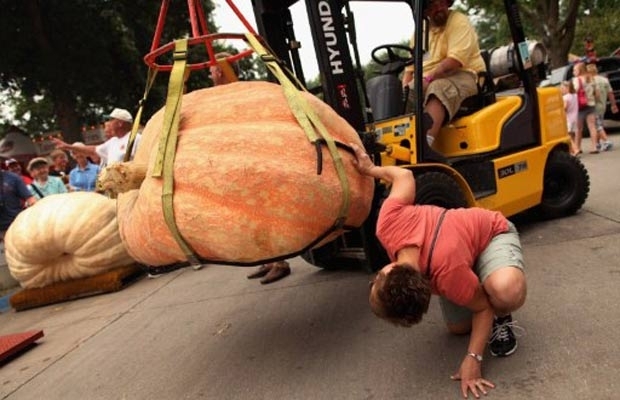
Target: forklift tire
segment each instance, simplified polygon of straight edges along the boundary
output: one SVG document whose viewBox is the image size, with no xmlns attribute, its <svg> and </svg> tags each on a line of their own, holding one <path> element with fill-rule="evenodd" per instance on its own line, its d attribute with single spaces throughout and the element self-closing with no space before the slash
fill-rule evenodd
<svg viewBox="0 0 620 400">
<path fill-rule="evenodd" d="M 301 256 L 305 261 L 317 267 L 328 270 L 357 269 L 361 268 L 369 272 L 374 272 L 378 270 L 389 263 L 389 259 L 385 251 L 375 236 L 376 222 L 381 205 L 389 192 L 384 185 L 376 184 L 370 214 L 362 227 L 359 228 L 357 240 L 362 242 L 356 244 L 359 245 L 357 257 L 350 253 L 348 257 L 339 257 L 340 250 L 338 243 L 339 238 L 320 247 L 302 253 Z"/>
<path fill-rule="evenodd" d="M 588 197 L 590 186 L 589 176 L 587 171 L 581 161 L 577 157 L 571 156 L 567 151 L 555 151 L 550 154 L 545 167 L 543 193 L 541 202 L 535 209 L 536 214 L 543 219 L 550 219 L 567 216 L 574 214 L 582 207 Z"/>
<path fill-rule="evenodd" d="M 468 206 L 466 199 L 460 187 L 455 180 L 445 173 L 434 171 L 422 173 L 416 176 L 416 191 L 415 204 L 434 205 L 446 208 L 459 208 Z"/>
</svg>

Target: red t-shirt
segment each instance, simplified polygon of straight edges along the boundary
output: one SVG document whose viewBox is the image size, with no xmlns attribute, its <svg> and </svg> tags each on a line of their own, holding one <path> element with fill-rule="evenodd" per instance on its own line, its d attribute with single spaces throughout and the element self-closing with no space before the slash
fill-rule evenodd
<svg viewBox="0 0 620 400">
<path fill-rule="evenodd" d="M 486 210 L 481 208 L 460 208 L 447 210 L 433 252 L 430 275 L 433 293 L 438 294 L 459 305 L 464 305 L 470 302 L 479 283 L 479 279 L 472 269 L 478 256 L 486 247 L 492 238 L 498 234 L 509 231 L 506 218 L 499 212 Z M 427 273 L 428 253 L 439 217 L 443 209 L 437 206 L 404 204 L 399 199 L 389 198 L 384 202 L 378 217 L 376 234 L 391 259 L 395 261 L 398 250 L 408 246 L 415 246 L 420 248 L 419 268 L 422 273 Z"/>
</svg>

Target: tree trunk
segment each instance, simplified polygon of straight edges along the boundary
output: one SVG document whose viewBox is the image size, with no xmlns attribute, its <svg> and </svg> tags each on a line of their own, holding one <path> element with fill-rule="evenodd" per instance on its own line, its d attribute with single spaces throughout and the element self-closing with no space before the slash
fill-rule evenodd
<svg viewBox="0 0 620 400">
<path fill-rule="evenodd" d="M 61 130 L 63 136 L 63 140 L 68 143 L 72 143 L 78 141 L 83 143 L 84 140 L 81 134 L 80 119 L 76 111 L 76 106 L 74 98 L 69 93 L 53 93 L 54 101 L 54 111 L 57 118 L 57 123 Z"/>
<path fill-rule="evenodd" d="M 532 23 L 537 33 L 542 39 L 543 44 L 547 50 L 551 69 L 557 68 L 567 64 L 570 48 L 572 44 L 575 33 L 575 29 L 580 0 L 569 0 L 566 9 L 566 13 L 560 13 L 560 4 L 558 0 L 537 0 L 533 5 L 533 9 L 522 5 L 521 10 L 526 20 Z M 565 20 L 560 20 L 562 15 Z"/>
<path fill-rule="evenodd" d="M 57 54 L 45 30 L 40 7 L 38 2 L 34 0 L 27 0 L 27 7 L 30 17 L 35 40 L 41 52 L 41 64 L 48 67 L 46 68 L 51 72 L 45 76 L 54 105 L 54 112 L 57 120 L 57 124 L 61 130 L 65 141 L 71 143 L 78 141 L 83 141 L 79 121 L 79 117 L 76 111 L 76 95 L 68 90 L 64 75 L 52 72 L 62 70 L 62 60 Z"/>
</svg>

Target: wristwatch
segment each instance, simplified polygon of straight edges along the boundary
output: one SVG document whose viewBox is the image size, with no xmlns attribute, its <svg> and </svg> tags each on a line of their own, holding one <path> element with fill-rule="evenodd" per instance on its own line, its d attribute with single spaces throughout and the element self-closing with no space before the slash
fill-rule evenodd
<svg viewBox="0 0 620 400">
<path fill-rule="evenodd" d="M 483 356 L 472 352 L 468 352 L 467 355 L 472 357 L 478 361 L 478 362 L 482 362 L 483 360 Z"/>
</svg>

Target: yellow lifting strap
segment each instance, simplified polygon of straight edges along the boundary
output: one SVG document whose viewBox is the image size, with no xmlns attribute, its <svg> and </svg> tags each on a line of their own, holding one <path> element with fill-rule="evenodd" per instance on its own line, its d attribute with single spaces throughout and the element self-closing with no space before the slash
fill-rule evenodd
<svg viewBox="0 0 620 400">
<path fill-rule="evenodd" d="M 341 204 L 337 221 L 338 226 L 343 225 L 346 220 L 350 206 L 350 191 L 348 180 L 340 153 L 334 140 L 325 127 L 312 108 L 300 93 L 299 89 L 293 84 L 287 75 L 282 69 L 276 58 L 262 45 L 256 36 L 248 32 L 245 35 L 250 46 L 260 57 L 281 85 L 286 98 L 289 104 L 290 108 L 298 122 L 308 137 L 311 143 L 315 143 L 319 140 L 319 136 L 325 141 L 332 158 L 340 183 L 343 193 L 343 200 Z M 302 85 L 297 81 L 299 87 L 304 89 L 304 85 Z"/>
<path fill-rule="evenodd" d="M 226 58 L 219 58 L 221 59 L 217 59 L 218 67 L 221 69 L 222 73 L 226 79 L 227 82 L 230 83 L 238 81 L 238 76 L 230 62 L 227 61 Z"/>
<path fill-rule="evenodd" d="M 135 141 L 139 128 L 143 110 L 148 94 L 154 82 L 157 75 L 157 70 L 154 68 L 149 68 L 147 76 L 147 80 L 145 90 L 143 97 L 139 102 L 139 107 L 133 123 L 132 128 L 128 142 L 127 148 L 125 153 L 123 161 L 126 162 L 130 161 Z"/>
<path fill-rule="evenodd" d="M 194 265 L 201 264 L 197 255 L 181 234 L 175 221 L 173 205 L 174 183 L 173 172 L 174 160 L 176 153 L 184 79 L 187 66 L 187 59 L 188 39 L 175 40 L 175 48 L 173 56 L 173 66 L 171 71 L 164 114 L 164 121 L 152 177 L 163 178 L 162 191 L 162 207 L 166 223 L 173 237 L 186 256 L 188 261 Z"/>
</svg>

